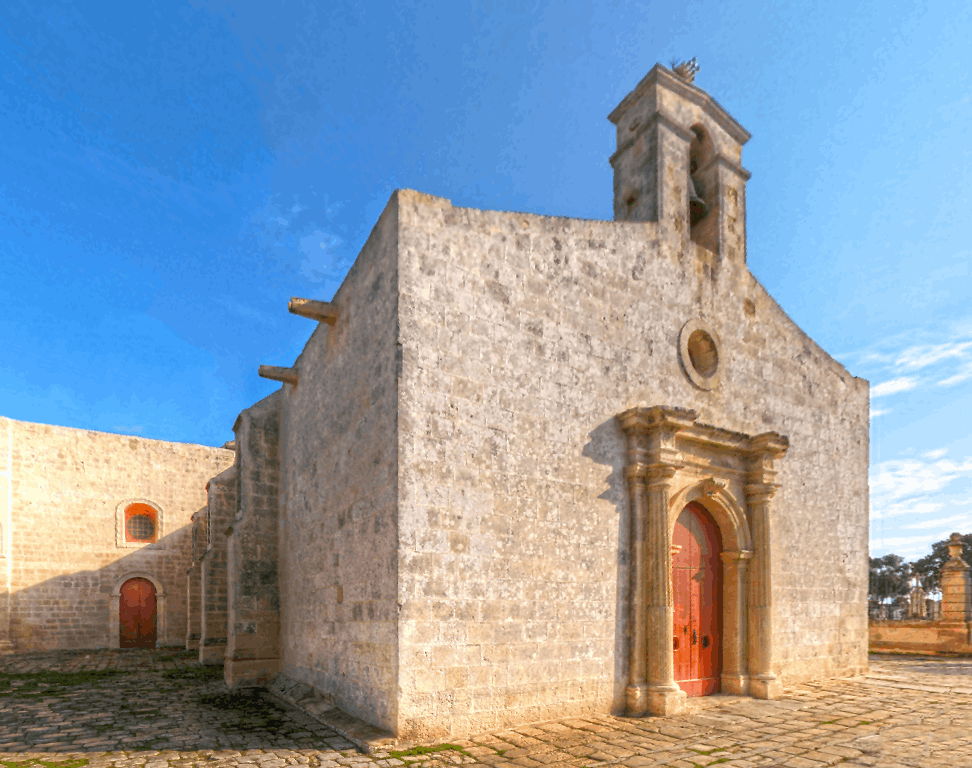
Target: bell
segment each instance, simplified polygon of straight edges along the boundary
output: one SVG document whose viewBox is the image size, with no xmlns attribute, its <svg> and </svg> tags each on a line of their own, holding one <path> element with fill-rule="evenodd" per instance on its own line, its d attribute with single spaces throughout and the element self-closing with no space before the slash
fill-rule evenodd
<svg viewBox="0 0 972 768">
<path fill-rule="evenodd" d="M 689 199 L 690 221 L 693 225 L 706 215 L 708 209 L 703 199 L 697 195 L 691 174 L 688 179 L 688 193 Z"/>
</svg>

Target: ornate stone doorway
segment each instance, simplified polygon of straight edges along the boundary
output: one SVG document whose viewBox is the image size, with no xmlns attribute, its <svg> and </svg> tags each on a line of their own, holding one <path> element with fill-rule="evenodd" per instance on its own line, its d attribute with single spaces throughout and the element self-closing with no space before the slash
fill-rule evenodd
<svg viewBox="0 0 972 768">
<path fill-rule="evenodd" d="M 120 591 L 119 618 L 119 648 L 155 648 L 157 639 L 157 619 L 156 590 L 151 582 L 143 578 L 132 578 L 123 584 Z"/>
<path fill-rule="evenodd" d="M 709 695 L 720 691 L 722 666 L 721 607 L 721 537 L 717 526 L 702 506 L 695 502 L 689 502 L 676 520 L 673 535 L 672 577 L 673 583 L 674 621 L 673 652 L 675 681 L 688 697 Z"/>
<path fill-rule="evenodd" d="M 677 680 L 675 639 L 676 619 L 673 583 L 673 538 L 678 517 L 689 506 L 713 524 L 720 567 L 708 565 L 705 570 L 723 574 L 714 581 L 718 604 L 705 628 L 717 627 L 718 633 L 704 631 L 700 607 L 697 643 L 709 634 L 709 659 L 699 655 L 697 686 L 702 692 L 717 685 L 722 692 L 775 699 L 781 686 L 774 672 L 773 631 L 772 548 L 773 497 L 778 487 L 776 463 L 787 453 L 788 438 L 769 432 L 753 436 L 698 423 L 696 411 L 664 406 L 631 408 L 617 416 L 627 439 L 626 477 L 629 499 L 628 679 L 626 692 L 628 714 L 673 714 L 680 710 L 687 694 Z"/>
</svg>

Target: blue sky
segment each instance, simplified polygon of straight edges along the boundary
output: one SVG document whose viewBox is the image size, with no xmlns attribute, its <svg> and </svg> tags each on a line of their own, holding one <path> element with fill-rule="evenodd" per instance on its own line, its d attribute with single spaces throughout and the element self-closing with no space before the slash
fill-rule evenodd
<svg viewBox="0 0 972 768">
<path fill-rule="evenodd" d="M 8 0 L 0 11 L 0 301 L 0 416 L 217 446 L 230 438 L 236 413 L 278 387 L 256 376 L 258 364 L 291 365 L 313 327 L 285 311 L 288 296 L 330 299 L 395 187 L 408 187 L 449 198 L 456 205 L 610 220 L 614 131 L 605 116 L 655 63 L 697 56 L 702 68 L 696 80 L 754 135 L 747 146 L 749 267 L 798 324 L 853 373 L 872 381 L 872 554 L 920 555 L 953 530 L 972 531 L 972 291 L 969 280 L 972 86 L 972 6 L 966 2 L 904 3 L 440 3 L 30 3 Z"/>
</svg>

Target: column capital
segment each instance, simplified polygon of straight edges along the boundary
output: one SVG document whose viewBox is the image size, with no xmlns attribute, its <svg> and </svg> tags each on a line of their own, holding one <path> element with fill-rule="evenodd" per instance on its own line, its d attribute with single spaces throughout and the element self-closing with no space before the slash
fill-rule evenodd
<svg viewBox="0 0 972 768">
<path fill-rule="evenodd" d="M 744 490 L 748 503 L 753 503 L 766 502 L 770 500 L 779 488 L 781 484 L 770 482 L 751 482 L 744 485 Z"/>
<path fill-rule="evenodd" d="M 659 462 L 647 465 L 647 477 L 649 485 L 655 486 L 660 485 L 667 484 L 684 465 Z"/>
<path fill-rule="evenodd" d="M 647 478 L 649 474 L 649 465 L 639 462 L 627 465 L 624 470 L 625 477 L 629 485 L 633 483 L 644 482 Z"/>
</svg>

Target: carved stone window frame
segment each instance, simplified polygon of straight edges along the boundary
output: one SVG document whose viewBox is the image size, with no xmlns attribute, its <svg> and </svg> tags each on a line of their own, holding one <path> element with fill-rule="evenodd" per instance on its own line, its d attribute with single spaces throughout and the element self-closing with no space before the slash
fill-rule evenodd
<svg viewBox="0 0 972 768">
<path fill-rule="evenodd" d="M 165 548 L 163 542 L 165 533 L 163 511 L 160 505 L 150 500 L 142 498 L 131 498 L 117 504 L 115 513 L 116 521 L 116 547 L 123 548 L 153 550 L 161 550 Z M 156 534 L 154 542 L 144 542 L 127 541 L 125 530 L 125 511 L 134 504 L 139 504 L 147 506 L 153 509 L 155 513 Z"/>
<path fill-rule="evenodd" d="M 686 696 L 674 680 L 673 637 L 672 543 L 675 521 L 688 502 L 702 503 L 718 525 L 723 541 L 722 691 L 770 699 L 779 696 L 780 684 L 773 672 L 771 553 L 772 498 L 778 487 L 776 462 L 784 456 L 789 444 L 786 437 L 771 432 L 751 436 L 695 422 L 699 414 L 692 410 L 662 406 L 632 408 L 616 416 L 627 438 L 626 478 L 628 482 L 630 519 L 630 592 L 628 606 L 628 680 L 625 697 L 629 715 L 671 715 L 681 710 Z"/>
</svg>

